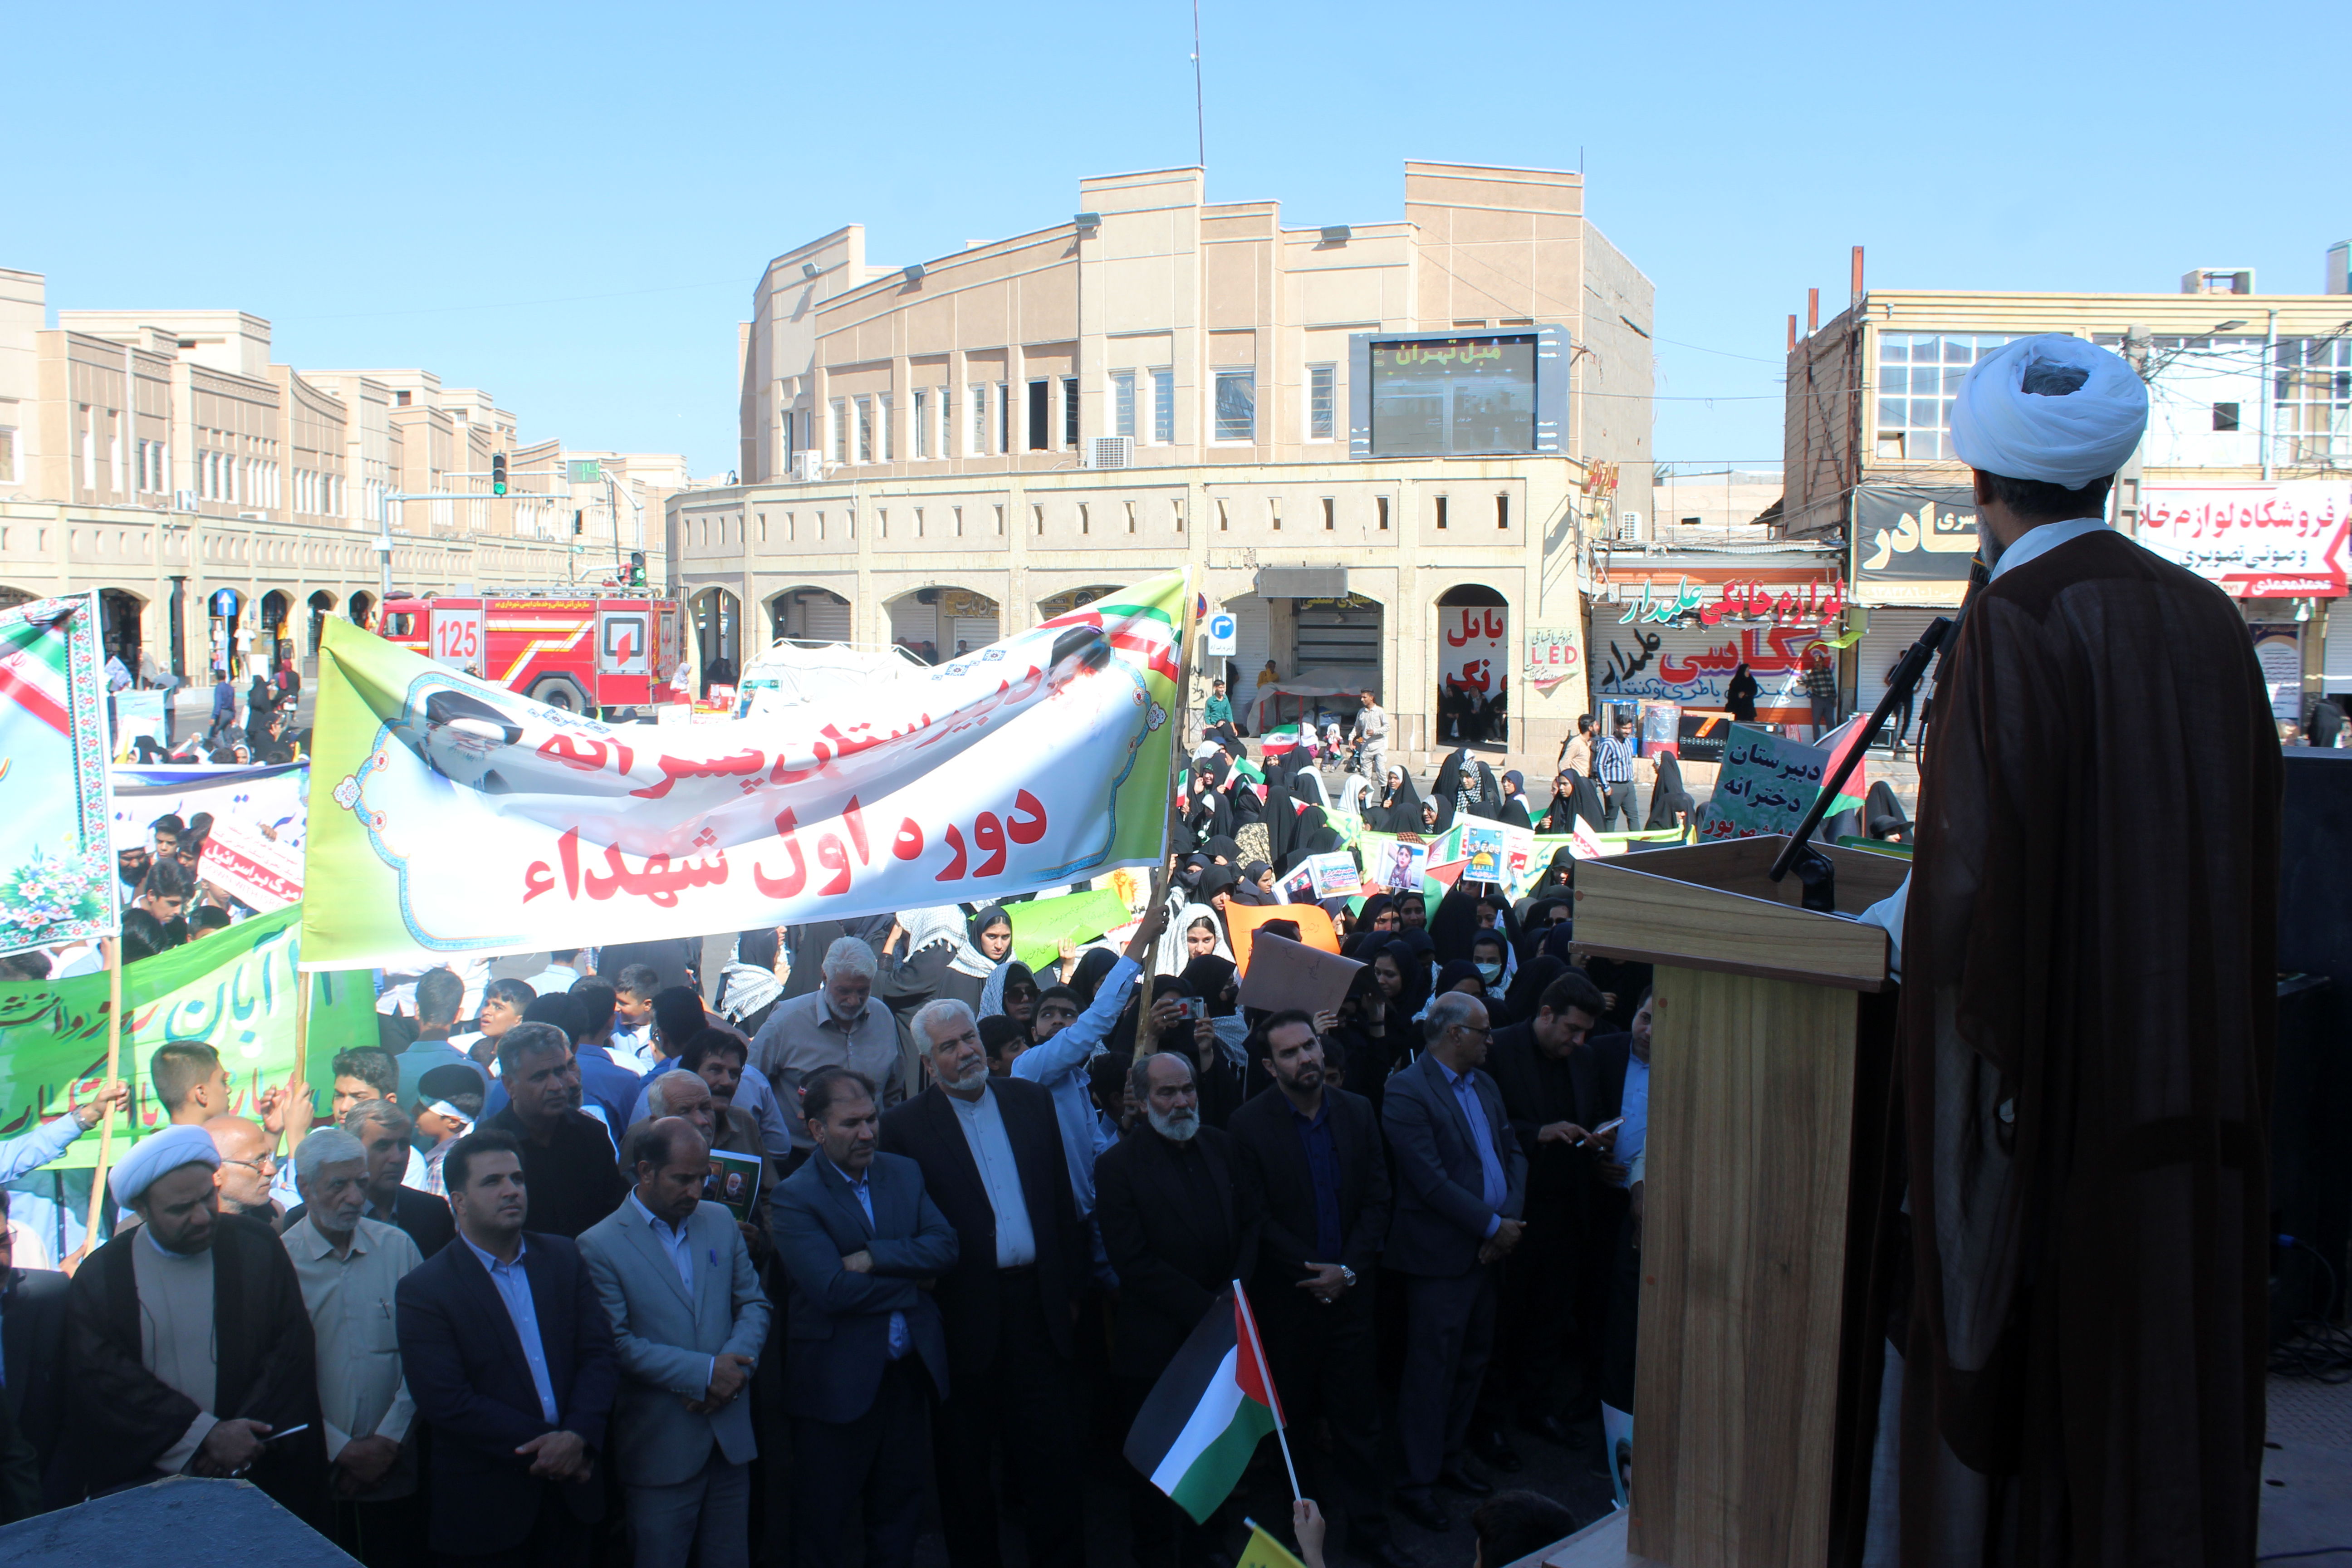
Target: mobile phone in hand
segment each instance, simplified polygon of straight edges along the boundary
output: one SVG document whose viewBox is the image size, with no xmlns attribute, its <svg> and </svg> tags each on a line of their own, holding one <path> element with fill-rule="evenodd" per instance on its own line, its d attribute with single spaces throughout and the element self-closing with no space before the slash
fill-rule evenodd
<svg viewBox="0 0 2352 1568">
<path fill-rule="evenodd" d="M 1588 1141 L 1595 1140 L 1615 1130 L 1622 1125 L 1624 1118 L 1618 1117 L 1590 1130 L 1587 1134 Z"/>
</svg>

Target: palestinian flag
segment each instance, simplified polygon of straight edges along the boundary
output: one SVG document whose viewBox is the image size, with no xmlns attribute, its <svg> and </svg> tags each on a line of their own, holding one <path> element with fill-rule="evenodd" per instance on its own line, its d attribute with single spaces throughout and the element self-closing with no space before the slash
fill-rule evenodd
<svg viewBox="0 0 2352 1568">
<path fill-rule="evenodd" d="M 1834 773 L 1848 753 L 1864 744 L 1867 739 L 1864 732 L 1871 715 L 1861 712 L 1814 742 L 1826 753 L 1823 779 Z M 1859 810 L 1864 806 L 1868 787 L 1865 759 L 1857 759 L 1854 768 L 1845 781 L 1839 795 L 1832 802 L 1825 815 L 1832 816 L 1849 810 Z"/>
<path fill-rule="evenodd" d="M 1131 1464 L 1199 1523 L 1205 1523 L 1238 1482 L 1260 1440 L 1281 1425 L 1279 1405 L 1244 1291 L 1237 1280 L 1214 1303 L 1160 1378 L 1132 1426 L 1123 1451 Z"/>
</svg>

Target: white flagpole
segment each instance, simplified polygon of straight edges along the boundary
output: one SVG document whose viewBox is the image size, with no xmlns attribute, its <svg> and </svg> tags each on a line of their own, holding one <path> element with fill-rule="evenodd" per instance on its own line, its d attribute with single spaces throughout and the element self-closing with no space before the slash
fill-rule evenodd
<svg viewBox="0 0 2352 1568">
<path fill-rule="evenodd" d="M 1269 1393 L 1274 1395 L 1273 1405 L 1278 1441 L 1296 1502 L 1303 1499 L 1291 1454 L 1287 1447 L 1286 1425 L 1273 1377 L 1270 1363 L 1266 1357 L 1255 1321 L 1255 1316 L 1241 1281 L 1235 1279 L 1233 1284 L 1244 1323 L 1248 1332 L 1252 1351 L 1265 1373 Z"/>
</svg>

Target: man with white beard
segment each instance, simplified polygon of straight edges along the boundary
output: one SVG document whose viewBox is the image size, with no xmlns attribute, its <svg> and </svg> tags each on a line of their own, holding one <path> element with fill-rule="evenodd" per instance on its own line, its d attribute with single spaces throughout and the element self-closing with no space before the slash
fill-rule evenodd
<svg viewBox="0 0 2352 1568">
<path fill-rule="evenodd" d="M 1138 1058 L 1129 1073 L 1129 1102 L 1144 1110 L 1144 1123 L 1101 1156 L 1097 1165 L 1097 1215 L 1105 1248 L 1119 1280 L 1120 1295 L 1111 1364 L 1126 1430 L 1183 1342 L 1241 1269 L 1242 1225 L 1236 1210 L 1233 1146 L 1222 1130 L 1202 1124 L 1192 1065 L 1181 1054 L 1162 1052 Z M 1138 1471 L 1130 1479 L 1130 1538 L 1145 1568 L 1205 1563 L 1213 1542 L 1213 1529 L 1197 1526 Z"/>
</svg>

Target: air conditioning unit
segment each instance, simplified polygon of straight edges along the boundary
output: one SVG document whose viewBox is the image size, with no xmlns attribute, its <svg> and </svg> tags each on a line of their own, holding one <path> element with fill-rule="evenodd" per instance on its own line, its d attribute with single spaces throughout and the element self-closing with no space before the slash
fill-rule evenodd
<svg viewBox="0 0 2352 1568">
<path fill-rule="evenodd" d="M 810 483 L 821 482 L 824 477 L 824 460 L 821 451 L 812 448 L 794 453 L 793 477 L 798 482 Z"/>
<path fill-rule="evenodd" d="M 1619 514 L 1616 538 L 1622 542 L 1638 541 L 1641 536 L 1643 514 L 1636 510 L 1625 510 Z"/>
<path fill-rule="evenodd" d="M 1118 436 L 1097 436 L 1087 442 L 1084 447 L 1085 467 L 1103 469 L 1124 468 L 1133 466 L 1135 441 L 1132 437 Z"/>
</svg>

